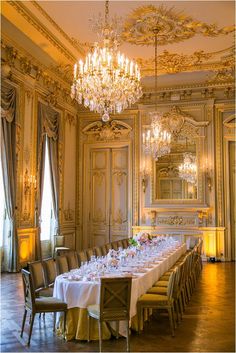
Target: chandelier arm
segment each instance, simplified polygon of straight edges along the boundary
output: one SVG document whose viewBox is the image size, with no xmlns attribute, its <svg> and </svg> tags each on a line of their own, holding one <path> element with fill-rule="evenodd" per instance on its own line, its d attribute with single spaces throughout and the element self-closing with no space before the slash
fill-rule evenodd
<svg viewBox="0 0 236 353">
<path fill-rule="evenodd" d="M 108 25 L 109 13 L 109 0 L 106 0 L 105 3 L 105 26 L 107 29 Z"/>
</svg>

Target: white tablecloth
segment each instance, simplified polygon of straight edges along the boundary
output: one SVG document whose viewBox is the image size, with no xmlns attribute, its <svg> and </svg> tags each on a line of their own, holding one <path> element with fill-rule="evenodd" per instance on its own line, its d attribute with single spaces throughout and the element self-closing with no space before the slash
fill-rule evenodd
<svg viewBox="0 0 236 353">
<path fill-rule="evenodd" d="M 53 296 L 66 302 L 68 306 L 68 309 L 76 307 L 81 308 L 87 308 L 88 305 L 95 304 L 99 304 L 99 300 L 100 286 L 99 282 L 68 280 L 61 275 L 56 278 L 54 286 L 54 292 Z M 165 256 L 160 262 L 147 270 L 147 272 L 141 274 L 133 279 L 132 281 L 131 298 L 130 315 L 131 318 L 136 315 L 136 305 L 139 297 L 147 291 L 163 274 L 165 272 L 177 261 L 180 256 L 186 252 L 186 244 L 183 244 L 173 251 Z"/>
</svg>

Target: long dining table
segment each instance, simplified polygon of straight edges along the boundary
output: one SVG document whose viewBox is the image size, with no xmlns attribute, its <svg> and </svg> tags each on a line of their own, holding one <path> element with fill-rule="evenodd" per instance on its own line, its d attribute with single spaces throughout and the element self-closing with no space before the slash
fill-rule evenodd
<svg viewBox="0 0 236 353">
<path fill-rule="evenodd" d="M 66 340 L 76 339 L 81 340 L 87 340 L 87 309 L 88 305 L 99 304 L 100 287 L 100 283 L 99 279 L 96 280 L 76 279 L 70 276 L 62 274 L 56 277 L 53 296 L 66 302 L 68 307 L 66 330 Z M 154 262 L 149 263 L 149 266 L 139 270 L 136 269 L 132 275 L 132 279 L 131 300 L 130 309 L 131 327 L 136 330 L 137 326 L 137 302 L 140 296 L 146 292 L 169 268 L 173 266 L 176 261 L 186 252 L 186 244 L 182 244 L 169 251 L 166 251 L 164 255 Z M 96 320 L 92 320 L 91 325 L 90 340 L 98 340 L 98 326 Z M 103 339 L 109 339 L 111 336 L 111 330 L 104 322 L 103 329 Z M 119 331 L 121 335 L 124 335 L 123 325 L 121 323 Z M 58 322 L 58 332 L 60 333 L 61 326 L 59 317 Z M 121 274 L 111 274 L 108 276 L 122 276 L 122 272 Z"/>
</svg>

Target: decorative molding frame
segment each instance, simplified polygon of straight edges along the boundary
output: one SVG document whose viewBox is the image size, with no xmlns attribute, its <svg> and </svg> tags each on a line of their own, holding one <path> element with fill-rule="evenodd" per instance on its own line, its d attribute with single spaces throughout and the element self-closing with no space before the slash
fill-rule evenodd
<svg viewBox="0 0 236 353">
<path fill-rule="evenodd" d="M 132 129 L 128 124 L 122 121 L 118 120 L 113 120 L 105 124 L 104 122 L 98 121 L 92 123 L 85 127 L 82 131 L 87 137 L 87 141 L 89 142 L 94 141 L 108 141 L 121 140 L 129 138 L 131 133 Z"/>
</svg>

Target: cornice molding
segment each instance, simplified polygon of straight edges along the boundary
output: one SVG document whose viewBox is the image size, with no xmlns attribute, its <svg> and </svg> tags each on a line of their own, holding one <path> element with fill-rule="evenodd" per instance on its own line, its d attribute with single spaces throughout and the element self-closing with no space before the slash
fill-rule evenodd
<svg viewBox="0 0 236 353">
<path fill-rule="evenodd" d="M 7 1 L 7 5 L 9 5 L 13 7 L 20 15 L 26 19 L 29 24 L 30 24 L 52 44 L 59 52 L 63 54 L 65 58 L 66 58 L 70 61 L 68 62 L 74 63 L 77 59 L 64 45 L 52 32 L 48 30 L 46 26 L 44 26 L 32 12 L 26 7 L 22 1 L 13 1 L 9 0 L 11 1 Z M 73 45 L 73 48 L 78 49 L 71 41 L 69 41 L 70 45 Z M 61 32 L 62 30 L 59 32 L 62 34 Z M 65 39 L 65 35 L 63 35 L 64 37 Z M 3 13 L 4 15 L 4 10 Z"/>
</svg>

